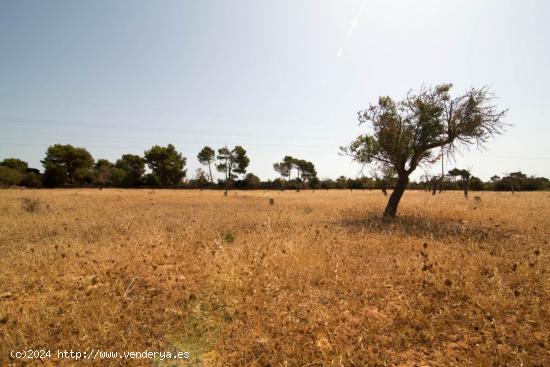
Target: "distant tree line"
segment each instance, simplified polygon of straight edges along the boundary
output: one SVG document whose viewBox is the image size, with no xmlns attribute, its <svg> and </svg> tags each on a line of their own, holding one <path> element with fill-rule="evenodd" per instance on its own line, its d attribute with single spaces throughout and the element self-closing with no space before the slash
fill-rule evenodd
<svg viewBox="0 0 550 367">
<path fill-rule="evenodd" d="M 56 144 L 49 147 L 42 162 L 43 173 L 38 169 L 29 167 L 28 163 L 16 158 L 8 158 L 0 161 L 0 187 L 20 186 L 34 188 L 83 186 L 132 188 L 130 187 L 173 187 L 203 189 L 259 189 L 282 190 L 326 190 L 333 189 L 366 190 L 380 190 L 385 194 L 396 186 L 398 179 L 396 172 L 390 167 L 373 173 L 370 177 L 350 178 L 343 176 L 334 179 L 318 177 L 315 166 L 312 162 L 286 155 L 280 162 L 273 163 L 273 170 L 280 176 L 276 179 L 263 181 L 256 175 L 247 171 L 250 161 L 246 151 L 241 145 L 233 148 L 223 147 L 216 150 L 207 146 L 198 153 L 197 159 L 206 169 L 198 168 L 193 177 L 187 178 L 186 159 L 171 143 L 164 147 L 156 145 L 145 151 L 143 155 L 125 154 L 114 162 L 104 159 L 95 160 L 86 149 L 69 145 Z M 469 170 L 454 168 L 444 175 L 424 175 L 417 181 L 410 181 L 407 188 L 439 192 L 446 190 L 464 190 L 466 196 L 468 190 L 477 191 L 487 190 L 502 191 L 530 191 L 550 189 L 550 182 L 547 178 L 530 176 L 520 172 L 514 172 L 501 177 L 496 175 L 486 182 L 472 175 Z M 215 181 L 213 170 L 218 172 L 223 176 Z"/>
</svg>

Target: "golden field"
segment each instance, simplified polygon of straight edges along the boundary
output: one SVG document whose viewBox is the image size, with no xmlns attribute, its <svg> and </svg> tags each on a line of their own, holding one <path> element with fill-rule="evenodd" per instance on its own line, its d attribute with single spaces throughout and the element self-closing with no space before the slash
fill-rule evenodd
<svg viewBox="0 0 550 367">
<path fill-rule="evenodd" d="M 85 189 L 59 190 L 0 190 L 0 365 L 20 365 L 22 361 L 8 358 L 12 349 L 135 351 L 189 351 L 191 358 L 181 365 L 214 366 L 550 366 L 550 193 L 472 193 L 469 201 L 459 192 L 446 192 L 435 196 L 421 191 L 407 191 L 401 203 L 397 220 L 387 222 L 380 217 L 387 199 L 378 191 L 249 191 L 231 191 L 226 198 L 221 191 Z M 33 361 L 37 365 L 176 365 L 175 361 L 105 360 L 97 361 Z M 473 204 L 473 195 L 481 196 L 481 203 Z"/>
</svg>

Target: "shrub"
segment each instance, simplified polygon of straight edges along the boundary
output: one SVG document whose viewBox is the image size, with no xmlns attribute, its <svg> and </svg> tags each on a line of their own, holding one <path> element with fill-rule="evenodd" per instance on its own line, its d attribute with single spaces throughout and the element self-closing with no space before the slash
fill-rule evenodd
<svg viewBox="0 0 550 367">
<path fill-rule="evenodd" d="M 0 166 L 0 186 L 8 186 L 17 185 L 21 182 L 22 177 L 21 173 L 15 169 L 4 166 Z"/>
<path fill-rule="evenodd" d="M 235 234 L 229 231 L 224 234 L 223 235 L 223 240 L 227 243 L 233 243 L 235 239 Z"/>
<path fill-rule="evenodd" d="M 35 172 L 26 172 L 21 181 L 21 185 L 24 186 L 32 188 L 38 188 L 42 187 L 42 180 L 41 175 Z"/>
<path fill-rule="evenodd" d="M 40 208 L 40 204 L 39 200 L 35 199 L 27 198 L 22 198 L 22 206 L 25 211 L 30 212 L 35 212 L 39 210 Z"/>
</svg>

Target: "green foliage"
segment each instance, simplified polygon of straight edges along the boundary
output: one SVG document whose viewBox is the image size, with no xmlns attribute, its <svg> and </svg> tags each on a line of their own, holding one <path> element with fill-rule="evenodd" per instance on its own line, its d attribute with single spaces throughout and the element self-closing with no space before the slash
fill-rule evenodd
<svg viewBox="0 0 550 367">
<path fill-rule="evenodd" d="M 281 175 L 281 179 L 288 178 L 290 174 L 290 171 L 291 167 L 287 165 L 283 162 L 277 162 L 279 163 L 274 163 L 273 166 L 274 170 Z"/>
<path fill-rule="evenodd" d="M 360 124 L 371 123 L 373 133 L 361 135 L 348 146 L 340 148 L 343 153 L 351 156 L 356 161 L 362 164 L 380 163 L 392 166 L 400 176 L 412 173 L 420 164 L 432 162 L 438 157 L 443 146 L 450 154 L 463 145 L 482 144 L 488 141 L 493 136 L 502 132 L 504 125 L 501 121 L 507 111 L 497 111 L 493 103 L 493 98 L 486 88 L 472 89 L 454 99 L 449 95 L 452 84 L 444 84 L 431 88 L 421 88 L 418 93 L 409 93 L 402 101 L 396 102 L 389 97 L 380 97 L 379 102 L 358 113 Z"/>
<path fill-rule="evenodd" d="M 93 183 L 98 185 L 105 186 L 132 187 L 138 186 L 141 182 L 142 174 L 143 176 L 145 162 L 144 159 L 136 155 L 126 154 L 114 164 L 107 160 L 103 159 L 99 159 L 94 166 L 93 175 Z"/>
<path fill-rule="evenodd" d="M 208 166 L 209 170 L 209 176 L 210 182 L 213 182 L 213 178 L 211 170 L 211 165 L 214 161 L 216 156 L 215 150 L 208 146 L 206 146 L 198 153 L 197 157 L 199 161 L 202 165 Z"/>
<path fill-rule="evenodd" d="M 235 236 L 233 232 L 228 231 L 224 233 L 222 237 L 224 242 L 229 243 L 233 243 L 235 239 Z"/>
<path fill-rule="evenodd" d="M 232 170 L 237 174 L 245 174 L 250 161 L 246 154 L 246 150 L 241 146 L 236 146 L 233 150 L 232 152 L 235 158 L 235 168 Z"/>
<path fill-rule="evenodd" d="M 284 157 L 282 163 L 288 170 L 288 179 L 290 180 L 291 171 L 294 167 L 295 158 L 291 157 L 293 156 L 286 156 Z"/>
<path fill-rule="evenodd" d="M 319 178 L 316 175 L 312 177 L 311 178 L 309 181 L 310 187 L 313 189 L 319 189 L 320 187 L 321 182 Z"/>
<path fill-rule="evenodd" d="M 245 187 L 250 188 L 256 188 L 260 187 L 261 183 L 261 182 L 260 178 L 252 173 L 247 173 L 243 181 Z"/>
<path fill-rule="evenodd" d="M 460 179 L 459 183 L 461 187 L 464 191 L 465 196 L 469 195 L 468 194 L 468 191 L 470 187 L 470 181 L 472 180 L 472 176 L 470 171 L 466 169 L 462 169 L 454 168 L 448 172 L 448 176 L 455 177 L 453 178 L 459 177 Z"/>
<path fill-rule="evenodd" d="M 241 146 L 235 146 L 234 149 L 230 150 L 226 147 L 218 149 L 218 153 L 217 158 L 219 162 L 216 166 L 218 171 L 224 173 L 226 182 L 231 181 L 238 177 L 239 174 L 245 174 L 250 161 L 246 154 L 246 150 Z"/>
<path fill-rule="evenodd" d="M 453 177 L 460 177 L 462 181 L 466 182 L 470 180 L 471 176 L 470 170 L 462 169 L 455 168 L 449 171 L 448 170 L 448 174 Z"/>
<path fill-rule="evenodd" d="M 32 171 L 27 171 L 23 176 L 23 177 L 20 184 L 23 186 L 31 188 L 38 188 L 42 187 L 42 178 L 40 174 L 36 172 Z"/>
<path fill-rule="evenodd" d="M 200 163 L 203 164 L 208 164 L 214 161 L 216 152 L 211 147 L 207 146 L 206 146 L 198 153 L 197 157 Z"/>
<path fill-rule="evenodd" d="M 23 176 L 22 173 L 15 169 L 6 166 L 0 165 L 0 186 L 6 186 L 19 185 L 21 181 Z"/>
<path fill-rule="evenodd" d="M 160 185 L 160 181 L 157 175 L 156 175 L 152 173 L 147 173 L 149 174 L 144 175 L 143 180 L 143 184 L 147 186 L 158 186 Z"/>
<path fill-rule="evenodd" d="M 480 191 L 484 190 L 485 186 L 483 182 L 480 178 L 473 176 L 471 177 L 469 184 L 470 188 L 474 191 Z"/>
<path fill-rule="evenodd" d="M 375 188 L 384 190 L 394 185 L 396 178 L 397 173 L 395 169 L 390 165 L 386 164 L 382 164 L 379 170 L 374 170 L 372 175 L 375 182 L 374 184 Z"/>
<path fill-rule="evenodd" d="M 28 166 L 27 162 L 21 160 L 16 158 L 7 158 L 0 162 L 0 166 L 7 167 L 15 170 L 21 173 L 25 173 L 28 168 Z"/>
<path fill-rule="evenodd" d="M 298 181 L 304 180 L 309 183 L 314 178 L 316 178 L 317 174 L 315 167 L 313 163 L 305 160 L 295 158 L 291 156 L 285 156 L 281 162 L 274 163 L 273 166 L 274 170 L 280 174 L 282 179 L 286 178 L 290 181 L 291 173 L 292 169 L 296 169 L 297 173 L 296 177 Z"/>
<path fill-rule="evenodd" d="M 140 184 L 145 171 L 145 159 L 137 155 L 129 154 L 125 154 L 119 159 L 118 159 L 112 172 L 113 180 L 118 183 L 117 186 L 132 187 L 137 186 Z"/>
<path fill-rule="evenodd" d="M 28 163 L 16 158 L 7 158 L 0 162 L 0 186 L 22 185 L 23 186 L 36 188 L 42 186 L 42 179 L 39 170 L 28 168 Z"/>
<path fill-rule="evenodd" d="M 285 186 L 285 183 L 283 179 L 281 178 L 277 178 L 271 182 L 268 181 L 269 188 L 283 190 Z"/>
<path fill-rule="evenodd" d="M 129 185 L 125 182 L 125 180 L 127 173 L 126 171 L 122 169 L 115 166 L 111 170 L 110 174 L 111 172 L 110 180 L 113 186 L 118 187 L 128 187 L 139 186 L 137 185 L 141 182 L 139 181 Z"/>
<path fill-rule="evenodd" d="M 199 188 L 202 188 L 207 185 L 209 181 L 207 176 L 205 172 L 200 168 L 196 170 L 196 172 L 194 182 Z"/>
<path fill-rule="evenodd" d="M 171 143 L 167 147 L 163 147 L 156 145 L 144 153 L 145 161 L 153 173 L 158 179 L 159 185 L 176 185 L 181 184 L 181 180 L 186 174 L 186 170 L 184 170 L 186 162 L 186 158 L 182 157 L 181 153 L 177 152 L 175 148 Z"/>
<path fill-rule="evenodd" d="M 335 187 L 338 189 L 344 189 L 348 188 L 348 180 L 345 176 L 341 176 L 337 178 L 335 182 Z"/>
<path fill-rule="evenodd" d="M 320 184 L 320 188 L 323 189 L 333 189 L 337 188 L 336 182 L 334 180 L 330 179 L 326 178 L 328 179 L 323 179 Z"/>
<path fill-rule="evenodd" d="M 80 184 L 88 184 L 92 182 L 93 180 L 93 168 L 91 169 L 87 167 L 78 167 L 74 172 L 74 182 Z"/>
<path fill-rule="evenodd" d="M 67 170 L 65 166 L 49 161 L 42 161 L 45 170 L 44 173 L 44 180 L 45 186 L 50 187 L 61 186 L 67 182 Z"/>
<path fill-rule="evenodd" d="M 93 183 L 103 186 L 108 185 L 112 185 L 112 171 L 115 165 L 109 161 L 105 159 L 99 159 L 96 163 L 94 167 L 93 174 Z"/>
<path fill-rule="evenodd" d="M 541 177 L 530 176 L 530 177 L 520 171 L 511 173 L 501 178 L 492 179 L 492 186 L 494 190 L 499 191 L 526 191 L 545 190 L 550 189 L 550 182 L 547 178 Z"/>
<path fill-rule="evenodd" d="M 46 153 L 46 157 L 41 161 L 45 169 L 45 181 L 48 186 L 59 186 L 67 183 L 72 184 L 80 184 L 90 182 L 93 176 L 92 170 L 94 162 L 93 158 L 87 150 L 83 148 L 74 147 L 71 145 L 56 144 L 49 147 Z"/>
<path fill-rule="evenodd" d="M 298 179 L 308 181 L 313 177 L 316 177 L 317 173 L 314 164 L 311 162 L 299 159 L 294 160 L 294 166 L 297 170 L 298 172 Z"/>
</svg>

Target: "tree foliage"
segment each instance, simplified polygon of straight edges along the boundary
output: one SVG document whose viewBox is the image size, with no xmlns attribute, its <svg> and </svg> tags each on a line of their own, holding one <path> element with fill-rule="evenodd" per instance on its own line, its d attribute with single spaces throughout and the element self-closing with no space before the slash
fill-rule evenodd
<svg viewBox="0 0 550 367">
<path fill-rule="evenodd" d="M 49 147 L 46 152 L 46 157 L 41 161 L 45 170 L 45 181 L 48 186 L 58 186 L 66 184 L 82 184 L 87 182 L 91 182 L 93 175 L 92 169 L 94 164 L 94 160 L 91 155 L 86 149 L 68 145 L 56 144 Z"/>
<path fill-rule="evenodd" d="M 7 158 L 0 162 L 0 166 L 1 166 L 13 169 L 17 171 L 22 174 L 25 173 L 28 168 L 28 163 L 17 158 Z"/>
<path fill-rule="evenodd" d="M 550 189 L 550 181 L 546 178 L 542 177 L 528 176 L 522 172 L 520 171 L 510 173 L 501 178 L 497 176 L 493 176 L 491 179 L 492 189 L 498 191 L 530 191 Z"/>
<path fill-rule="evenodd" d="M 186 164 L 186 158 L 182 156 L 182 154 L 178 152 L 172 144 L 168 144 L 165 148 L 158 145 L 153 146 L 150 150 L 145 151 L 144 155 L 146 163 L 158 180 L 159 185 L 176 185 L 181 183 L 182 178 L 186 176 L 186 171 L 184 168 Z"/>
<path fill-rule="evenodd" d="M 449 171 L 448 170 L 448 175 L 455 178 L 459 176 L 460 183 L 464 191 L 464 194 L 467 198 L 468 194 L 468 190 L 472 176 L 471 172 L 469 170 L 465 169 L 464 169 L 455 168 Z"/>
<path fill-rule="evenodd" d="M 98 159 L 94 165 L 93 174 L 93 183 L 103 186 L 112 184 L 111 183 L 112 169 L 114 168 L 114 164 L 106 159 Z"/>
<path fill-rule="evenodd" d="M 237 178 L 239 174 L 245 174 L 248 166 L 250 162 L 250 160 L 246 154 L 246 150 L 241 146 L 235 146 L 231 151 L 228 147 L 224 147 L 219 149 L 218 150 L 217 158 L 219 163 L 216 165 L 217 171 L 224 173 L 224 178 L 226 183 L 233 180 Z"/>
<path fill-rule="evenodd" d="M 197 157 L 199 161 L 202 165 L 208 166 L 209 172 L 209 179 L 211 183 L 213 183 L 213 179 L 211 167 L 212 164 L 215 160 L 216 156 L 216 152 L 211 147 L 207 146 L 206 146 L 198 153 Z"/>
<path fill-rule="evenodd" d="M 116 161 L 115 167 L 113 171 L 113 176 L 116 175 L 118 184 L 120 186 L 130 187 L 139 185 L 141 183 L 143 176 L 145 172 L 145 159 L 137 155 L 129 154 L 124 154 L 121 158 Z"/>
<path fill-rule="evenodd" d="M 260 187 L 261 183 L 261 181 L 259 177 L 252 173 L 247 173 L 243 180 L 243 182 L 244 186 L 248 188 L 256 188 Z"/>
<path fill-rule="evenodd" d="M 283 161 L 284 162 L 278 162 L 273 164 L 273 168 L 276 172 L 280 174 L 282 180 L 283 179 L 288 178 L 290 174 L 291 166 L 290 166 Z"/>
<path fill-rule="evenodd" d="M 286 155 L 281 162 L 274 163 L 273 167 L 276 172 L 280 174 L 281 179 L 285 179 L 290 180 L 292 170 L 295 169 L 296 171 L 296 179 L 299 181 L 304 181 L 309 182 L 315 177 L 316 179 L 317 173 L 315 167 L 313 163 L 305 160 Z"/>
<path fill-rule="evenodd" d="M 209 180 L 206 174 L 203 169 L 199 168 L 196 171 L 194 181 L 193 179 L 193 184 L 196 184 L 201 190 L 208 184 Z"/>
<path fill-rule="evenodd" d="M 2 165 L 0 165 L 0 186 L 7 186 L 7 187 L 15 185 L 19 185 L 23 177 L 22 173 L 15 169 Z"/>
</svg>

